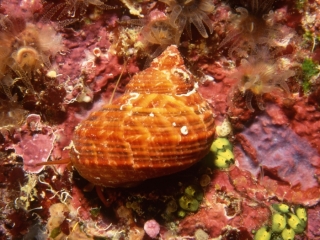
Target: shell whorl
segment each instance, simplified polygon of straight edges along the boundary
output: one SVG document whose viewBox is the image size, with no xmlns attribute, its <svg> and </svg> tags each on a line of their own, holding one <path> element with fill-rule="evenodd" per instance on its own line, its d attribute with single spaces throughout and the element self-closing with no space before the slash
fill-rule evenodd
<svg viewBox="0 0 320 240">
<path fill-rule="evenodd" d="M 185 66 L 182 58 L 179 52 L 176 47 L 170 46 L 172 47 L 168 47 L 164 54 L 157 58 L 151 63 L 150 67 L 141 72 L 133 77 L 126 87 L 126 92 L 133 92 L 143 94 L 155 93 L 162 94 L 186 94 L 191 91 L 194 87 L 194 78 L 192 74 L 187 70 Z"/>
<path fill-rule="evenodd" d="M 214 129 L 214 123 L 213 114 L 210 108 L 193 86 L 193 77 L 185 67 L 176 46 L 170 46 L 164 53 L 154 60 L 149 68 L 135 75 L 127 86 L 125 93 L 111 104 L 106 104 L 99 110 L 94 112 L 85 120 L 78 125 L 75 131 L 73 140 L 75 148 L 71 153 L 72 163 L 81 175 L 92 183 L 109 187 L 132 186 L 144 180 L 177 172 L 186 169 L 198 161 L 207 154 L 213 141 Z"/>
</svg>

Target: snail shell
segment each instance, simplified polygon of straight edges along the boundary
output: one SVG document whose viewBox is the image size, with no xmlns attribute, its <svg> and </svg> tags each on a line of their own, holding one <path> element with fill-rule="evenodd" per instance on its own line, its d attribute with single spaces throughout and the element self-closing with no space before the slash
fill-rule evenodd
<svg viewBox="0 0 320 240">
<path fill-rule="evenodd" d="M 149 68 L 135 75 L 127 85 L 125 93 L 111 104 L 106 104 L 99 110 L 94 112 L 76 127 L 73 140 L 74 147 L 71 153 L 71 160 L 73 165 L 82 176 L 93 184 L 108 187 L 130 187 L 148 179 L 170 174 L 186 169 L 204 157 L 209 151 L 215 131 L 213 113 L 209 105 L 200 95 L 194 86 L 194 76 L 184 67 L 183 60 L 176 46 L 169 46 L 158 58 L 154 59 Z"/>
</svg>

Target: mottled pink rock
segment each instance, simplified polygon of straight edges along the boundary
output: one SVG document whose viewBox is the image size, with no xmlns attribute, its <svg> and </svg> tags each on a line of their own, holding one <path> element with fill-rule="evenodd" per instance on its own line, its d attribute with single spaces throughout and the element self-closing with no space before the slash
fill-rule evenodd
<svg viewBox="0 0 320 240">
<path fill-rule="evenodd" d="M 55 139 L 55 136 L 53 132 L 51 127 L 42 124 L 40 115 L 32 114 L 27 117 L 26 122 L 21 128 L 22 130 L 20 134 L 20 142 L 10 148 L 15 149 L 17 155 L 21 156 L 23 158 L 24 170 L 30 173 L 39 173 L 45 166 L 36 166 L 37 163 L 47 162 L 53 148 L 53 144 Z"/>
<path fill-rule="evenodd" d="M 209 102 L 214 110 L 215 114 L 217 114 L 217 119 L 223 119 L 227 113 L 228 109 L 228 96 L 236 80 L 226 77 L 227 71 L 220 67 L 215 65 L 210 65 L 205 68 L 209 75 L 209 76 L 213 76 L 214 80 L 210 82 L 205 82 L 204 85 L 200 85 L 199 91 L 204 98 Z"/>
<path fill-rule="evenodd" d="M 205 194 L 205 198 L 198 212 L 188 216 L 182 220 L 179 226 L 179 236 L 188 236 L 193 235 L 195 229 L 200 228 L 207 230 L 211 237 L 219 237 L 227 226 L 231 226 L 235 229 L 241 229 L 241 228 L 247 232 L 250 232 L 260 227 L 267 222 L 270 217 L 271 213 L 268 205 L 266 204 L 273 195 L 268 194 L 264 187 L 254 181 L 250 173 L 242 170 L 234 166 L 230 171 L 221 171 L 217 170 L 213 172 L 211 186 L 212 186 Z"/>
<path fill-rule="evenodd" d="M 307 231 L 307 235 L 309 239 L 320 239 L 320 229 L 319 225 L 320 221 L 320 205 L 319 203 L 316 207 L 309 209 L 308 210 L 308 222 Z"/>
<path fill-rule="evenodd" d="M 1 2 L 1 7 L 5 9 L 5 14 L 7 14 L 11 17 L 17 18 L 30 19 L 34 18 L 34 14 L 38 11 L 42 10 L 43 8 L 41 0 L 28 1 L 10 0 L 4 0 L 2 1 Z"/>
<path fill-rule="evenodd" d="M 306 99 L 302 98 L 297 100 L 292 110 L 293 114 L 292 120 L 290 120 L 290 127 L 300 136 L 308 141 L 311 145 L 311 146 L 317 150 L 318 154 L 320 154 L 320 113 L 318 108 L 314 104 L 308 103 Z"/>
<path fill-rule="evenodd" d="M 179 236 L 192 236 L 197 228 L 207 229 L 211 237 L 216 237 L 220 235 L 222 230 L 228 223 L 227 217 L 225 212 L 224 205 L 219 203 L 212 203 L 211 207 L 202 208 L 195 214 L 189 216 L 182 220 L 179 226 Z"/>
</svg>

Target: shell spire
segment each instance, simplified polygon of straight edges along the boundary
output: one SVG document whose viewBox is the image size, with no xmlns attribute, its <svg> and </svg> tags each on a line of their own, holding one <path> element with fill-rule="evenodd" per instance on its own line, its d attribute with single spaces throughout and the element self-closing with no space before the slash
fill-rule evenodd
<svg viewBox="0 0 320 240">
<path fill-rule="evenodd" d="M 184 62 L 176 46 L 172 45 L 167 48 L 163 54 L 153 60 L 149 68 L 146 69 L 133 77 L 126 87 L 127 92 L 146 93 L 173 94 L 186 94 L 194 88 L 194 78 L 192 74 L 188 71 L 184 65 Z"/>
<path fill-rule="evenodd" d="M 169 46 L 160 56 L 154 60 L 149 68 L 135 75 L 127 86 L 125 93 L 111 104 L 106 104 L 99 110 L 91 113 L 89 117 L 78 125 L 75 131 L 73 140 L 75 148 L 71 152 L 71 159 L 74 166 L 82 176 L 94 184 L 109 187 L 129 187 L 137 184 L 147 179 L 167 175 L 186 169 L 204 157 L 209 151 L 215 131 L 213 114 L 209 105 L 200 95 L 194 87 L 194 77 L 185 67 L 181 56 L 176 46 Z"/>
</svg>

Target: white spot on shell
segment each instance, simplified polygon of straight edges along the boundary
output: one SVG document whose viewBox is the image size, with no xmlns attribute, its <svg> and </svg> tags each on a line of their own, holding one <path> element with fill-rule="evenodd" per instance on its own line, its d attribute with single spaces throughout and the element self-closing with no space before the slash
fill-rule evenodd
<svg viewBox="0 0 320 240">
<path fill-rule="evenodd" d="M 172 126 L 174 126 L 175 128 L 176 124 L 175 121 L 174 123 L 173 121 Z"/>
<path fill-rule="evenodd" d="M 155 116 L 154 113 L 151 112 L 149 115 L 150 117 L 154 117 Z"/>
<path fill-rule="evenodd" d="M 131 97 L 131 98 L 128 99 L 127 103 L 124 104 L 120 106 L 120 110 L 123 110 L 123 107 L 126 106 L 131 105 L 131 101 L 137 99 L 138 98 L 140 94 L 139 93 L 131 92 L 133 93 L 129 93 Z"/>
<path fill-rule="evenodd" d="M 191 73 L 189 71 L 179 68 L 174 68 L 171 72 L 174 74 L 178 73 L 179 74 L 182 76 L 185 81 L 185 82 L 189 82 L 190 81 L 190 77 Z"/>
<path fill-rule="evenodd" d="M 188 134 L 188 130 L 187 126 L 182 126 L 180 130 L 181 132 L 181 134 L 186 135 Z"/>
<path fill-rule="evenodd" d="M 194 83 L 194 88 L 192 90 L 185 94 L 180 94 L 176 96 L 180 96 L 178 97 L 182 96 L 189 96 L 197 92 L 197 90 L 199 87 L 198 83 L 196 83 L 198 82 Z"/>
<path fill-rule="evenodd" d="M 173 52 L 169 52 L 168 56 L 175 57 L 173 56 L 177 56 L 177 54 Z"/>
</svg>

